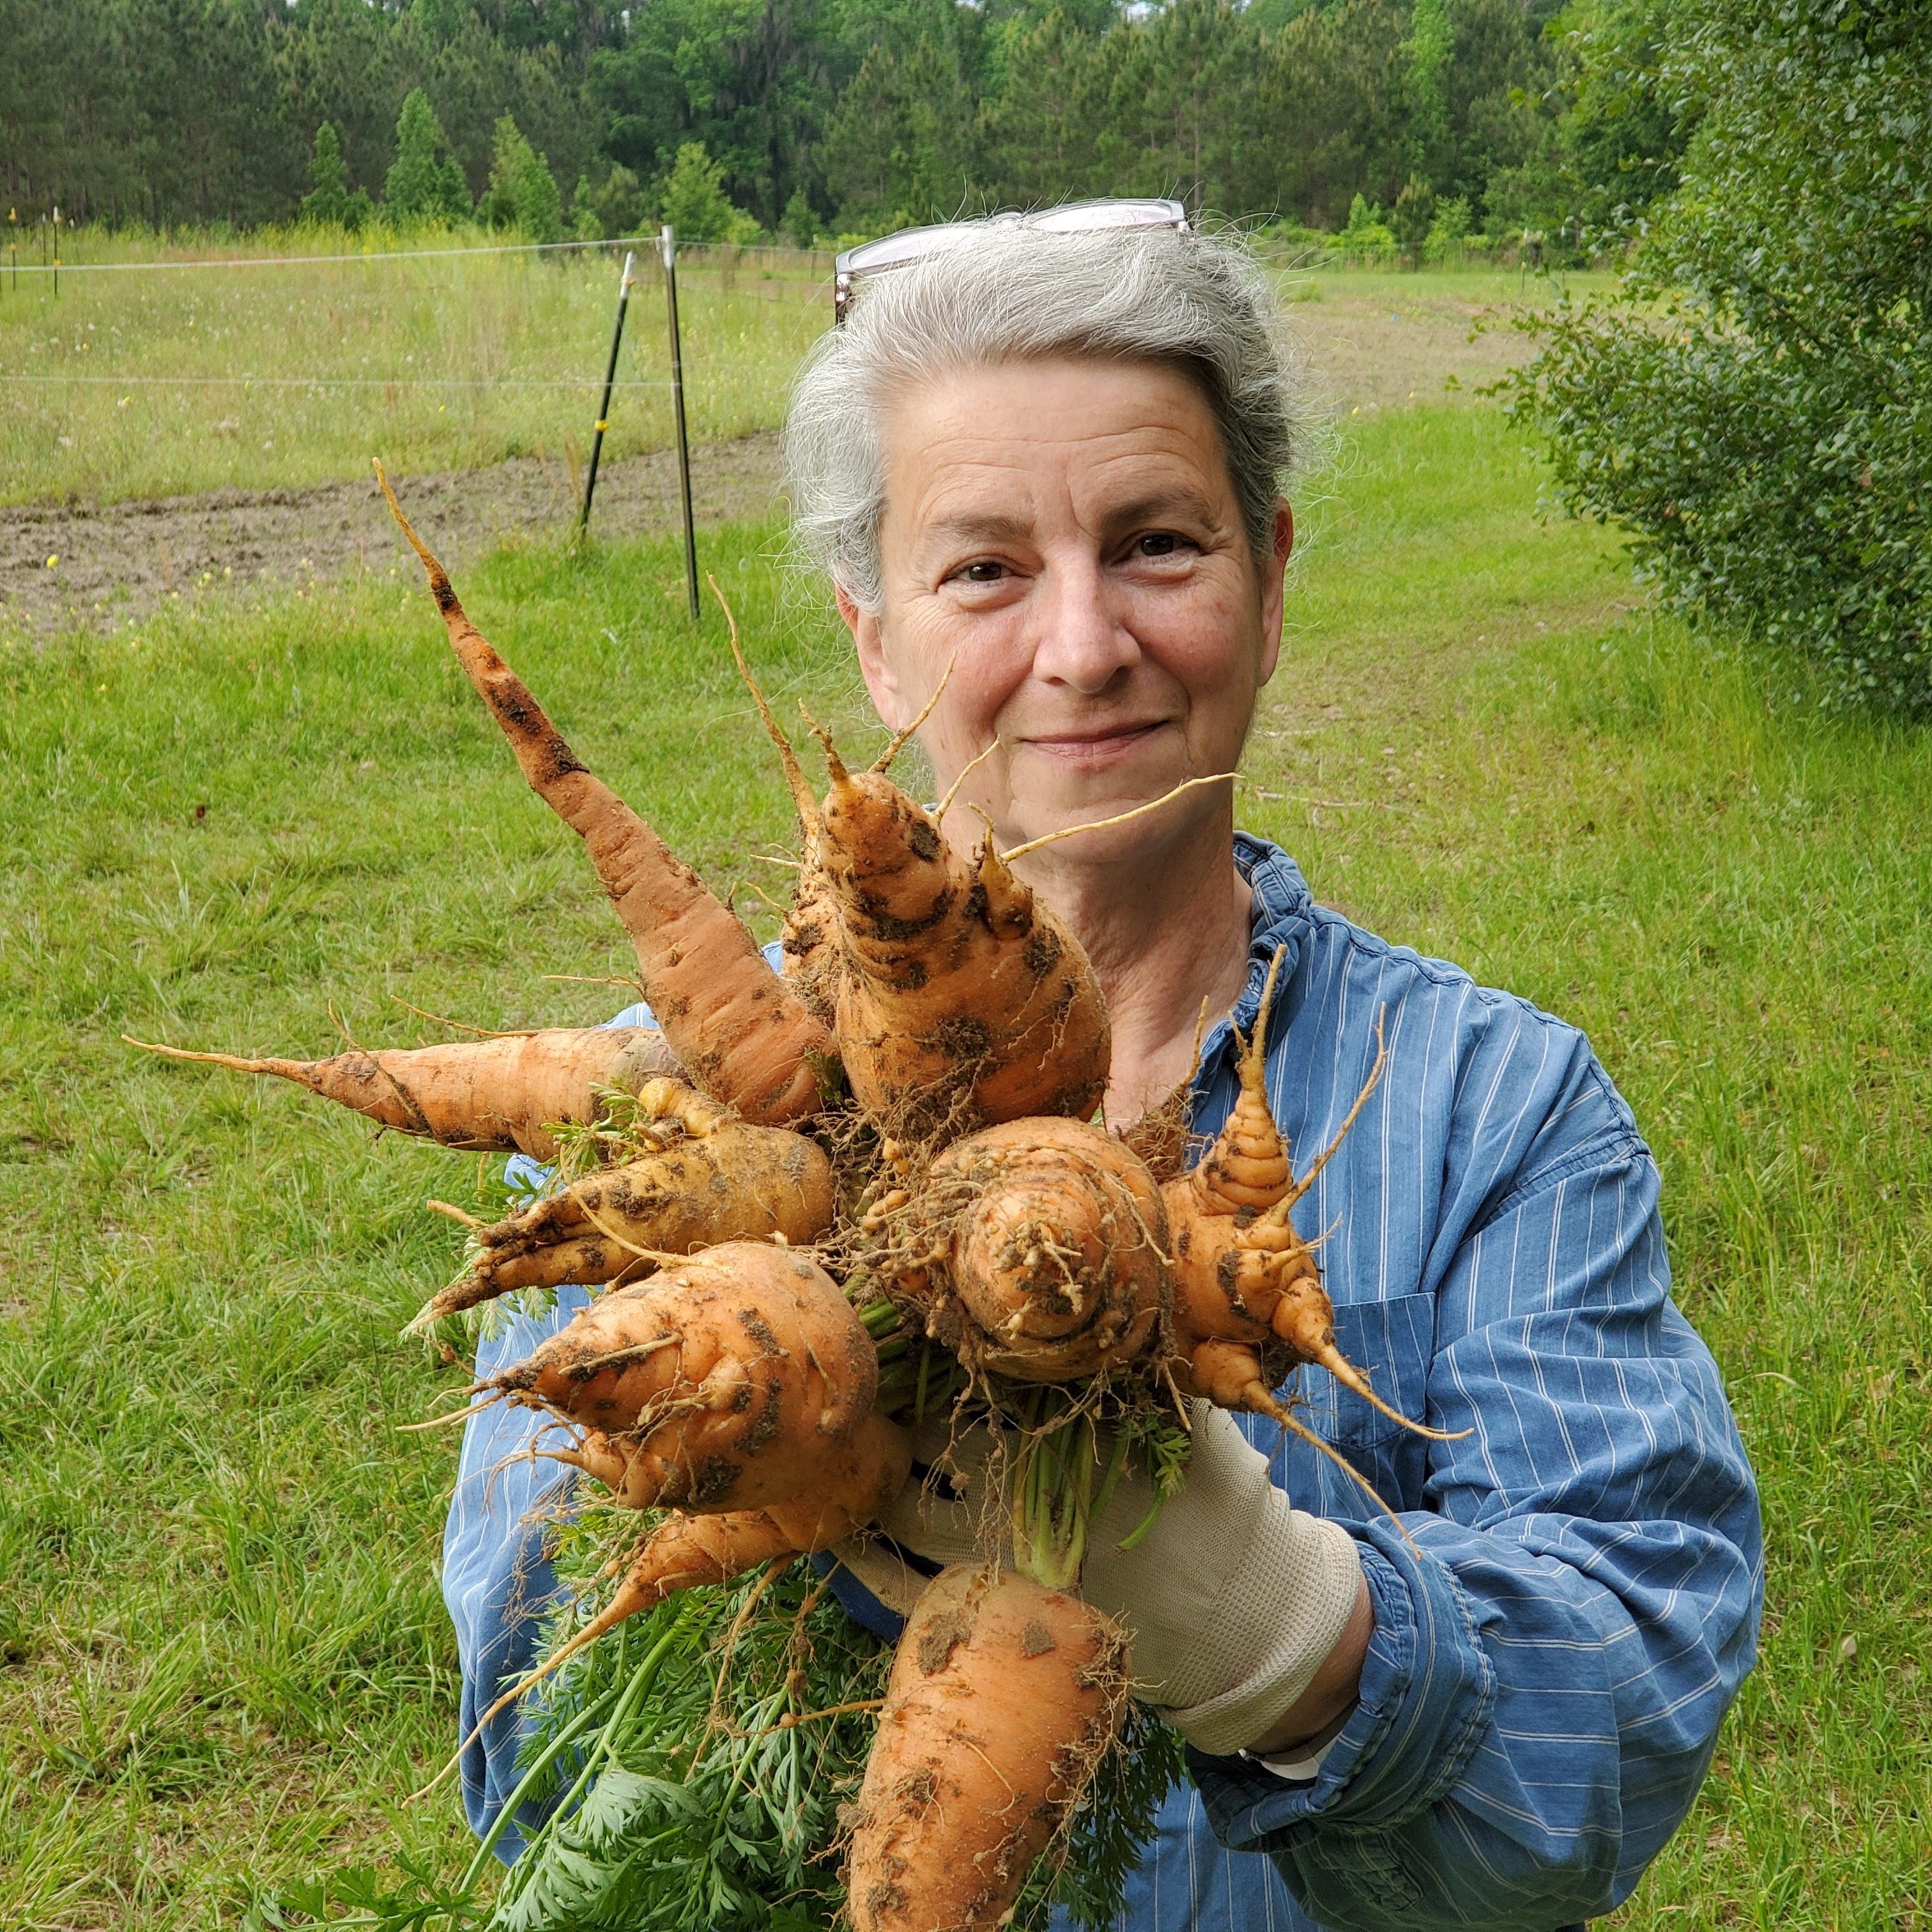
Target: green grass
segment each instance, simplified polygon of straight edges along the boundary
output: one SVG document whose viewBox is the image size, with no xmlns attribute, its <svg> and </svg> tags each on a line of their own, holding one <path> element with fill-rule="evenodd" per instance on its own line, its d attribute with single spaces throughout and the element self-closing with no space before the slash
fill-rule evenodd
<svg viewBox="0 0 1932 1932">
<path fill-rule="evenodd" d="M 586 453 L 610 338 L 620 262 L 604 251 L 434 255 L 233 268 L 181 266 L 196 259 L 257 260 L 333 248 L 394 249 L 397 238 L 382 232 L 352 240 L 273 235 L 190 253 L 82 237 L 57 295 L 46 276 L 0 282 L 0 502 L 161 496 L 224 488 L 262 489 L 365 476 L 371 451 L 388 452 L 398 470 L 464 469 L 538 451 L 561 467 Z M 776 425 L 796 362 L 830 320 L 829 258 L 791 250 L 681 250 L 678 292 L 692 436 L 723 439 Z M 668 338 L 662 272 L 640 252 L 604 454 L 613 460 L 672 439 Z M 134 271 L 88 272 L 84 264 L 128 260 L 175 265 Z M 503 238 L 464 230 L 440 245 L 494 245 Z"/>
<path fill-rule="evenodd" d="M 331 1006 L 364 1042 L 434 1036 L 389 996 L 484 1026 L 592 1019 L 626 994 L 542 976 L 622 974 L 626 950 L 577 850 L 523 786 L 446 652 L 426 599 L 378 586 L 0 658 L 0 833 L 16 857 L 0 878 L 0 1924 L 152 1928 L 232 1923 L 253 1892 L 332 1860 L 412 1850 L 448 1864 L 464 1840 L 453 1798 L 403 1802 L 454 1743 L 454 1652 L 433 1576 L 452 1444 L 395 1432 L 454 1379 L 394 1338 L 454 1254 L 457 1232 L 419 1211 L 427 1193 L 468 1198 L 474 1162 L 364 1131 L 295 1092 L 140 1059 L 118 1033 L 245 1049 L 328 1051 Z M 1618 1923 L 1892 1932 L 1932 1915 L 1928 1530 L 1932 1461 L 1928 1071 L 1932 1036 L 1924 735 L 1819 712 L 1802 685 L 1652 622 L 1595 531 L 1535 520 L 1538 471 L 1492 411 L 1428 410 L 1362 428 L 1311 514 L 1289 646 L 1259 724 L 1242 817 L 1298 854 L 1318 896 L 1586 1026 L 1659 1154 L 1680 1298 L 1720 1356 L 1765 1487 L 1771 1576 L 1763 1663 L 1729 1722 L 1700 1806 Z M 716 880 L 770 890 L 789 814 L 712 623 L 686 630 L 674 551 L 637 545 L 572 562 L 542 549 L 500 552 L 460 587 L 587 756 Z M 770 530 L 725 532 L 711 547 L 776 696 L 824 705 L 863 744 L 860 694 L 831 625 L 785 597 Z"/>
<path fill-rule="evenodd" d="M 272 232 L 194 250 L 89 232 L 70 239 L 58 291 L 44 274 L 14 281 L 0 268 L 0 503 L 78 499 L 97 503 L 227 488 L 260 490 L 365 477 L 372 452 L 399 473 L 472 467 L 537 453 L 563 472 L 586 454 L 610 342 L 619 265 L 606 251 L 388 255 L 410 244 L 380 229 L 356 238 Z M 830 320 L 829 254 L 719 247 L 680 251 L 679 292 L 688 424 L 694 440 L 719 440 L 777 427 L 797 362 Z M 673 436 L 666 314 L 656 255 L 640 253 L 604 452 L 610 460 L 669 445 Z M 1510 308 L 1540 286 L 1514 270 L 1354 271 L 1319 264 L 1281 272 L 1290 302 L 1325 301 L 1366 310 L 1448 302 Z M 469 230 L 430 238 L 424 248 L 500 247 L 502 236 Z M 368 260 L 290 262 L 286 256 L 360 251 Z M 213 260 L 260 262 L 248 268 L 194 266 Z"/>
</svg>

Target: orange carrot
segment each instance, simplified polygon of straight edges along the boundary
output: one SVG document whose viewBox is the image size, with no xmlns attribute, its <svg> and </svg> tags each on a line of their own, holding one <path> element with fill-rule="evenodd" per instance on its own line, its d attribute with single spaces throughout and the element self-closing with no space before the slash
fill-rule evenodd
<svg viewBox="0 0 1932 1932">
<path fill-rule="evenodd" d="M 1037 1114 L 1089 1118 L 1106 1090 L 1111 1038 L 1103 995 L 1078 940 L 1002 862 L 989 839 L 968 860 L 946 844 L 935 820 L 877 768 L 853 775 L 826 741 L 832 785 L 820 813 L 820 848 L 840 928 L 836 1031 L 854 1096 L 895 1130 L 922 1138 Z"/>
<path fill-rule="evenodd" d="M 1033 1864 L 1078 1802 L 1124 1716 L 1130 1678 L 1126 1642 L 1118 1627 L 1093 1607 L 1017 1576 L 974 1564 L 945 1570 L 920 1596 L 896 1652 L 878 1734 L 859 1795 L 848 1867 L 848 1910 L 856 1932 L 968 1932 L 1002 1924 Z"/>
<path fill-rule="evenodd" d="M 482 1723 L 620 1623 L 686 1588 L 723 1583 L 762 1563 L 826 1549 L 864 1528 L 904 1486 L 911 1466 L 910 1439 L 897 1426 L 874 1411 L 864 1418 L 839 1456 L 818 1468 L 807 1493 L 756 1510 L 692 1514 L 674 1511 L 643 1540 L 609 1602 L 599 1613 L 496 1702 Z M 586 1471 L 611 1488 L 616 1500 L 633 1508 L 638 1457 L 627 1446 L 597 1432 L 590 1432 L 575 1450 L 539 1451 Z"/>
<path fill-rule="evenodd" d="M 1304 1364 L 1318 1365 L 1376 1409 L 1419 1435 L 1446 1439 L 1389 1406 L 1335 1345 L 1333 1304 L 1322 1283 L 1314 1251 L 1296 1234 L 1289 1214 L 1341 1144 L 1378 1082 L 1384 1059 L 1382 1052 L 1335 1138 L 1298 1180 L 1268 1104 L 1265 1084 L 1264 1040 L 1268 1013 L 1282 955 L 1278 951 L 1270 970 L 1252 1034 L 1242 1047 L 1238 1100 L 1216 1139 L 1194 1169 L 1162 1186 L 1171 1232 L 1178 1383 L 1222 1406 L 1268 1414 L 1300 1430 L 1270 1390 L 1288 1371 Z"/>
<path fill-rule="evenodd" d="M 754 1509 L 806 1494 L 819 1472 L 834 1467 L 872 1409 L 878 1383 L 877 1352 L 863 1325 L 831 1278 L 806 1256 L 770 1244 L 742 1241 L 723 1244 L 666 1266 L 645 1283 L 609 1292 L 521 1361 L 480 1388 L 619 1439 L 634 1465 L 626 1481 L 636 1503 L 680 1506 L 691 1512 Z"/>
<path fill-rule="evenodd" d="M 652 1028 L 547 1030 L 412 1049 L 356 1050 L 316 1062 L 196 1052 L 128 1039 L 129 1043 L 158 1054 L 286 1079 L 355 1110 L 388 1129 L 472 1151 L 521 1151 L 540 1160 L 554 1160 L 558 1149 L 548 1128 L 559 1122 L 595 1122 L 604 1113 L 598 1090 L 614 1088 L 635 1092 L 646 1078 L 677 1072 L 677 1061 L 662 1034 Z"/>
<path fill-rule="evenodd" d="M 531 787 L 580 836 L 634 945 L 645 998 L 686 1071 L 700 1088 L 759 1124 L 781 1125 L 816 1112 L 836 1054 L 827 1030 L 770 968 L 748 929 L 713 896 L 640 818 L 584 767 L 519 678 L 467 619 L 441 566 L 406 521 L 379 464 L 376 472 L 394 516 L 423 563 L 454 654 L 506 736 Z"/>
<path fill-rule="evenodd" d="M 432 1299 L 418 1322 L 429 1321 L 518 1288 L 639 1280 L 656 1270 L 663 1256 L 686 1256 L 718 1243 L 782 1238 L 789 1245 L 808 1244 L 831 1226 L 836 1207 L 832 1165 L 815 1142 L 787 1129 L 751 1126 L 680 1082 L 661 1078 L 640 1085 L 632 1131 L 648 1132 L 661 1142 L 659 1151 L 587 1175 L 476 1234 L 478 1251 L 466 1273 Z"/>
<path fill-rule="evenodd" d="M 904 1292 L 919 1304 L 926 1332 L 953 1349 L 968 1365 L 1027 1382 L 1061 1382 L 1140 1360 L 1165 1345 L 1166 1217 L 1160 1190 L 1144 1164 L 1118 1137 L 1085 1122 L 1042 1117 L 1006 1123 L 953 1143 L 933 1164 L 926 1186 L 891 1234 L 911 1267 L 900 1276 Z"/>
</svg>

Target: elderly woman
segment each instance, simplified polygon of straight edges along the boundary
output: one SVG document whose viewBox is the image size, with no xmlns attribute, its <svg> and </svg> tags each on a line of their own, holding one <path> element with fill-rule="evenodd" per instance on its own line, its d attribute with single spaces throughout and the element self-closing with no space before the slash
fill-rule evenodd
<svg viewBox="0 0 1932 1932">
<path fill-rule="evenodd" d="M 1614 1907 L 1685 1814 L 1754 1645 L 1762 1580 L 1757 1502 L 1713 1360 L 1670 1300 L 1655 1166 L 1625 1103 L 1574 1029 L 1318 907 L 1288 855 L 1234 827 L 1231 786 L 1204 783 L 1144 814 L 1045 846 L 1021 866 L 1084 944 L 1106 991 L 1114 1029 L 1108 1119 L 1124 1124 L 1191 1076 L 1196 1130 L 1217 1128 L 1235 1093 L 1234 1030 L 1252 1026 L 1269 960 L 1286 954 L 1265 1042 L 1270 1102 L 1295 1147 L 1325 1144 L 1388 1040 L 1388 1072 L 1297 1219 L 1321 1250 L 1340 1346 L 1400 1410 L 1454 1439 L 1408 1434 L 1316 1371 L 1301 1382 L 1305 1417 L 1401 1514 L 1400 1530 L 1315 1450 L 1268 1422 L 1200 1408 L 1186 1484 L 1130 1553 L 1100 1524 L 1081 1588 L 1131 1630 L 1138 1691 L 1188 1738 L 1192 1784 L 1172 1790 L 1128 1898 L 1132 1928 L 1560 1927 Z M 1280 488 L 1296 452 L 1295 404 L 1264 280 L 1234 244 L 1187 232 L 1171 206 L 1096 203 L 1048 218 L 919 231 L 846 264 L 841 318 L 800 377 L 788 434 L 800 542 L 825 566 L 880 719 L 919 730 L 940 790 L 960 782 L 1004 848 L 1126 812 L 1234 767 L 1279 652 L 1293 519 Z M 496 1411 L 472 1426 L 446 1546 L 446 1586 L 464 1650 L 466 1720 L 527 1658 L 550 1578 L 523 1515 L 528 1478 L 499 1463 L 528 1419 Z M 947 1514 L 909 1496 L 833 1574 L 849 1610 L 886 1633 L 958 1534 Z M 506 1714 L 466 1760 L 466 1797 L 480 1829 L 514 1782 L 514 1718 Z M 508 1360 L 534 1340 L 525 1324 L 496 1345 Z M 949 836 L 977 834 L 976 815 L 952 812 Z"/>
</svg>

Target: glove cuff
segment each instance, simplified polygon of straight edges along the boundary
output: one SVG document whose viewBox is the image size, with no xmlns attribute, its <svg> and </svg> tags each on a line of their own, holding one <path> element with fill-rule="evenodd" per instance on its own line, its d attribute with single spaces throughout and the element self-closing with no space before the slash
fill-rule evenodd
<svg viewBox="0 0 1932 1932">
<path fill-rule="evenodd" d="M 1203 1684 L 1198 1700 L 1163 1709 L 1161 1713 L 1196 1749 L 1210 1756 L 1228 1756 L 1251 1744 L 1298 1701 L 1340 1641 L 1357 1604 L 1363 1572 L 1353 1538 L 1342 1526 L 1294 1509 L 1277 1490 L 1266 1522 L 1255 1537 L 1244 1560 L 1218 1596 L 1201 1646 L 1201 1660 L 1239 1660 L 1237 1681 L 1216 1687 Z M 1160 1690 L 1184 1695 L 1192 1687 L 1178 1676 Z"/>
</svg>

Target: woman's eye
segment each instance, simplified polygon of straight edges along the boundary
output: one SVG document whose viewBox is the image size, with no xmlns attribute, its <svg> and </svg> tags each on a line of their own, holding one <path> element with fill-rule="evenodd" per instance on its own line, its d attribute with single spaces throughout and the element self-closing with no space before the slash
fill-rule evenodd
<svg viewBox="0 0 1932 1932">
<path fill-rule="evenodd" d="M 1005 566 L 994 560 L 978 560 L 965 566 L 956 574 L 962 580 L 970 583 L 983 584 L 998 582 L 1006 573 Z"/>
<path fill-rule="evenodd" d="M 1156 532 L 1144 534 L 1135 541 L 1135 554 L 1144 556 L 1165 556 L 1174 554 L 1180 549 L 1181 541 L 1174 532 Z"/>
</svg>

